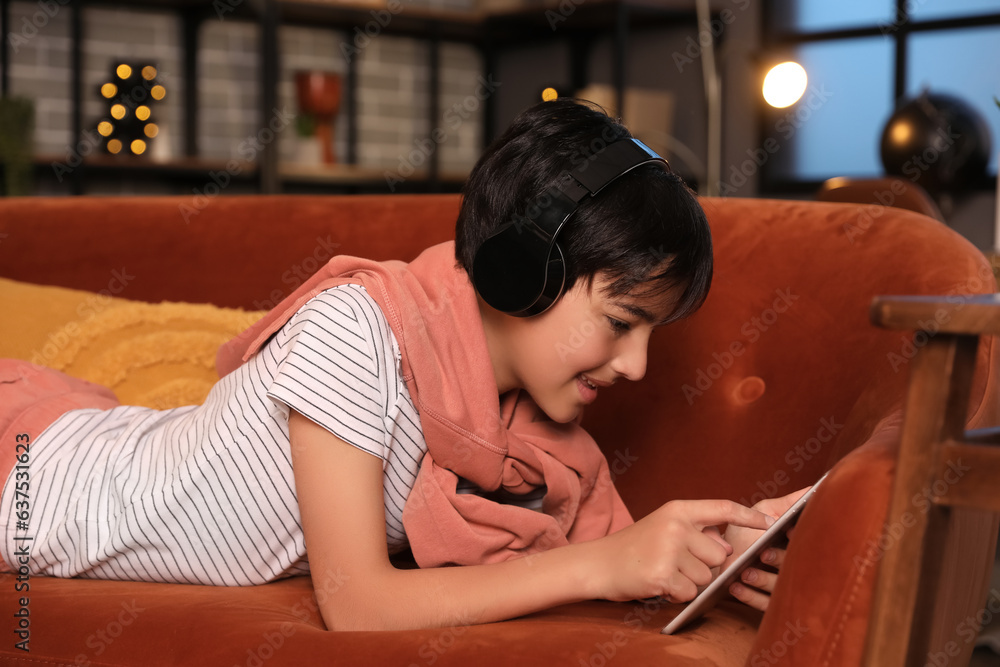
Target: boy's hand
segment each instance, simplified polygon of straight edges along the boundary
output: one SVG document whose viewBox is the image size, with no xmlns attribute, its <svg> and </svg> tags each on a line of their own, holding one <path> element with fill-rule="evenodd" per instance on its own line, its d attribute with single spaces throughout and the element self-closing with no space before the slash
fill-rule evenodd
<svg viewBox="0 0 1000 667">
<path fill-rule="evenodd" d="M 766 610 L 778 576 L 777 571 L 783 563 L 786 549 L 770 546 L 761 553 L 759 561 L 776 571 L 766 570 L 758 565 L 747 568 L 740 576 L 740 581 L 730 585 L 730 593 L 738 600 L 760 611 Z M 733 546 L 733 551 L 723 564 L 719 571 L 723 571 L 753 543 L 764 531 L 736 525 L 730 525 L 725 532 L 724 540 Z M 810 487 L 806 487 L 783 497 L 762 500 L 752 507 L 775 518 L 786 512 Z M 794 528 L 786 533 L 790 540 Z"/>
<path fill-rule="evenodd" d="M 723 524 L 757 529 L 758 534 L 774 522 L 767 514 L 727 500 L 686 500 L 667 503 L 634 524 L 608 536 L 592 542 L 594 597 L 617 601 L 624 601 L 662 596 L 673 602 L 685 602 L 694 598 L 700 587 L 707 585 L 713 578 L 712 568 L 721 565 L 733 551 L 714 527 Z"/>
</svg>

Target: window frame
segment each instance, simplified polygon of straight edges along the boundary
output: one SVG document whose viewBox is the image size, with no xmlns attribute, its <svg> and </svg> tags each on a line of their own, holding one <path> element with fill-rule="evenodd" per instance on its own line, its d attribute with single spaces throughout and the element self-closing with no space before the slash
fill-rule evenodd
<svg viewBox="0 0 1000 667">
<path fill-rule="evenodd" d="M 861 25 L 857 27 L 812 31 L 785 30 L 776 28 L 776 0 L 762 0 L 763 16 L 761 42 L 764 54 L 808 43 L 845 40 L 866 37 L 884 37 L 893 40 L 893 86 L 890 103 L 891 107 L 906 96 L 907 82 L 908 53 L 911 35 L 930 31 L 949 31 L 1000 25 L 1000 11 L 959 17 L 922 20 L 911 20 L 906 6 L 913 0 L 895 0 L 895 21 L 890 24 Z M 823 181 L 781 178 L 774 178 L 766 162 L 762 168 L 758 187 L 760 194 L 770 195 L 787 194 L 810 194 L 819 189 Z M 980 181 L 970 184 L 970 189 L 976 191 L 995 191 L 998 173 L 988 173 Z M 766 113 L 759 113 L 758 138 L 761 145 L 770 136 Z"/>
</svg>

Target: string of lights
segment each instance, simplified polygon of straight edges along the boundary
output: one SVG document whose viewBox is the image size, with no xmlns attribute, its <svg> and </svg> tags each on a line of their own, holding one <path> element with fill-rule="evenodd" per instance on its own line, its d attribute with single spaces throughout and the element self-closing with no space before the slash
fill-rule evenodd
<svg viewBox="0 0 1000 667">
<path fill-rule="evenodd" d="M 149 63 L 134 64 L 120 63 L 114 68 L 111 81 L 103 83 L 100 88 L 100 94 L 109 104 L 107 117 L 100 120 L 97 126 L 98 133 L 104 138 L 104 148 L 108 154 L 121 154 L 142 155 L 159 132 L 159 128 L 153 116 L 153 104 L 165 98 L 166 88 L 157 81 L 157 68 Z"/>
</svg>

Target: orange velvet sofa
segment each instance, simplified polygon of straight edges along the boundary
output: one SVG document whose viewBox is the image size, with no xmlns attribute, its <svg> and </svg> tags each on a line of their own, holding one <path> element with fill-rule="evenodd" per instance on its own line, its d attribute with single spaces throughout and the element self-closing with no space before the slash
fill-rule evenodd
<svg viewBox="0 0 1000 667">
<path fill-rule="evenodd" d="M 563 606 L 500 623 L 398 632 L 327 632 L 309 578 L 299 577 L 257 587 L 235 588 L 31 578 L 29 593 L 16 592 L 14 575 L 0 575 L 0 663 L 11 665 L 404 665 L 749 665 L 859 665 L 862 654 L 880 553 L 893 545 L 883 530 L 899 436 L 898 416 L 908 379 L 908 364 L 920 342 L 913 335 L 874 328 L 868 321 L 871 299 L 880 294 L 969 294 L 995 291 L 996 285 L 984 256 L 947 226 L 915 213 L 847 204 L 708 198 L 703 201 L 713 230 L 716 266 L 710 297 L 698 313 L 653 335 L 646 379 L 609 390 L 585 415 L 584 423 L 604 449 L 623 498 L 636 519 L 671 499 L 721 497 L 749 503 L 809 485 L 831 466 L 835 470 L 802 515 L 769 611 L 763 615 L 732 600 L 722 602 L 703 619 L 673 637 L 658 633 L 682 605 L 593 601 Z M 410 259 L 425 247 L 452 237 L 459 200 L 455 195 L 393 196 L 235 196 L 195 202 L 191 197 L 0 199 L 0 278 L 99 292 L 123 269 L 131 275 L 116 296 L 147 302 L 181 301 L 260 310 L 282 298 L 330 250 L 379 259 Z M 949 538 L 954 554 L 946 585 L 958 602 L 938 614 L 932 647 L 950 638 L 964 642 L 952 665 L 965 664 L 973 646 L 955 634 L 961 620 L 983 605 L 995 521 L 971 520 Z M 997 423 L 997 344 L 988 337 L 980 347 L 968 425 Z M 30 610 L 30 652 L 14 648 L 21 596 Z M 30 317 L 30 313 L 3 312 L 3 318 Z"/>
</svg>

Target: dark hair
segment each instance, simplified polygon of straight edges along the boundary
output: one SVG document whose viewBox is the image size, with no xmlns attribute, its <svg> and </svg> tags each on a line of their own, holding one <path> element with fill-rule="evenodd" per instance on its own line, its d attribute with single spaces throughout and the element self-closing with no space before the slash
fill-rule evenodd
<svg viewBox="0 0 1000 667">
<path fill-rule="evenodd" d="M 597 197 L 583 199 L 557 239 L 566 256 L 566 291 L 582 276 L 590 287 L 596 272 L 606 272 L 611 280 L 606 291 L 612 296 L 624 295 L 642 284 L 644 294 L 661 295 L 683 285 L 684 289 L 669 320 L 683 319 L 697 310 L 707 297 L 713 271 L 712 245 L 708 223 L 695 195 L 673 171 L 658 163 L 643 165 L 608 185 Z M 631 137 L 626 127 L 599 110 L 573 99 L 562 98 L 534 105 L 517 116 L 509 128 L 487 148 L 474 167 L 463 188 L 463 198 L 456 228 L 456 259 L 471 277 L 474 257 L 481 244 L 505 224 L 514 222 L 539 200 L 562 173 L 582 168 L 610 143 Z"/>
</svg>

